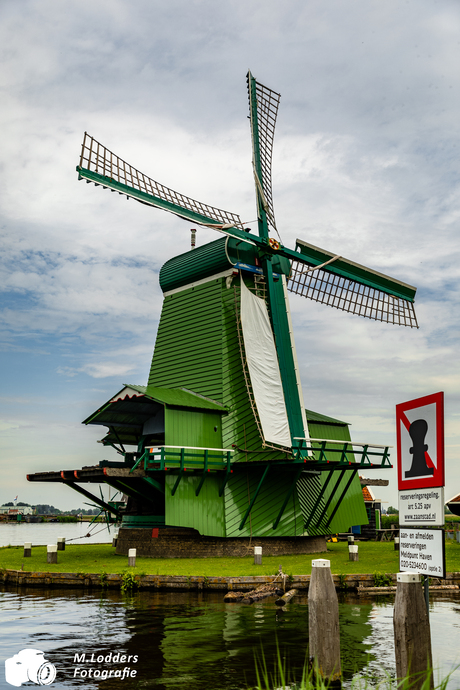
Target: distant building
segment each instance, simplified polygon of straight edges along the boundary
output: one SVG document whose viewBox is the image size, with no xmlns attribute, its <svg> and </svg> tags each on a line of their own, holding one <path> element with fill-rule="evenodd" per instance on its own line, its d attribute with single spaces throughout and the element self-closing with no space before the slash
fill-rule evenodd
<svg viewBox="0 0 460 690">
<path fill-rule="evenodd" d="M 381 529 L 381 513 L 382 509 L 381 500 L 375 498 L 374 494 L 369 485 L 380 486 L 388 486 L 388 480 L 371 480 L 360 477 L 360 481 L 362 486 L 362 493 L 368 519 L 368 524 L 356 525 L 351 528 L 352 533 L 359 535 L 363 538 L 373 540 L 377 538 L 377 530 Z"/>
<path fill-rule="evenodd" d="M 0 514 L 15 515 L 21 514 L 22 515 L 33 515 L 33 508 L 29 506 L 19 506 L 15 507 L 13 506 L 0 506 Z"/>
</svg>

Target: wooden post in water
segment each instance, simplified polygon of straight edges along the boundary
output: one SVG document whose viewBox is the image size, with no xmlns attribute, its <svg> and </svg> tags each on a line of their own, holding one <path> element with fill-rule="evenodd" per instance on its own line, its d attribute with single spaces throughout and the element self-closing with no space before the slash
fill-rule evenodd
<svg viewBox="0 0 460 690">
<path fill-rule="evenodd" d="M 429 621 L 422 587 L 420 574 L 407 572 L 397 574 L 397 586 L 393 616 L 397 679 L 410 678 L 410 684 L 411 690 L 420 690 L 427 677 L 431 677 L 429 688 L 433 688 L 432 657 Z"/>
<path fill-rule="evenodd" d="M 338 600 L 330 568 L 330 561 L 325 559 L 317 559 L 312 561 L 312 571 L 308 594 L 309 614 L 309 650 L 310 664 L 313 668 L 315 673 L 323 679 L 325 683 L 329 683 L 328 687 L 335 688 L 341 688 L 341 668 Z"/>
</svg>

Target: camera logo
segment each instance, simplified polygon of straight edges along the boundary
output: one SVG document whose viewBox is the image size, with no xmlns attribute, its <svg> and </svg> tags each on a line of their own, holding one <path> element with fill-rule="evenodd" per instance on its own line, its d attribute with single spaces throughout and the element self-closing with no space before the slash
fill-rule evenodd
<svg viewBox="0 0 460 690">
<path fill-rule="evenodd" d="M 18 687 L 25 683 L 32 682 L 39 685 L 50 685 L 55 680 L 56 674 L 56 669 L 53 664 L 45 660 L 44 652 L 34 649 L 24 649 L 5 661 L 5 672 L 6 682 L 11 685 Z"/>
</svg>

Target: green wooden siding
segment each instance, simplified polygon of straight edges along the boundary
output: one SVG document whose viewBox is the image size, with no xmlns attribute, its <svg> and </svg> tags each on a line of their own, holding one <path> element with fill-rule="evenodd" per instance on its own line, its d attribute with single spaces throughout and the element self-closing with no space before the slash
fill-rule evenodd
<svg viewBox="0 0 460 690">
<path fill-rule="evenodd" d="M 259 536 L 270 537 L 293 536 L 301 536 L 304 532 L 303 526 L 304 522 L 299 501 L 294 489 L 276 530 L 273 529 L 273 524 L 282 506 L 286 494 L 295 478 L 295 473 L 273 468 L 267 474 L 248 518 L 242 530 L 238 529 L 263 474 L 263 468 L 254 468 L 248 467 L 247 473 L 240 470 L 233 473 L 225 489 L 225 521 L 227 537 L 240 537 Z"/>
<path fill-rule="evenodd" d="M 253 452 L 263 450 L 260 437 L 249 400 L 243 373 L 237 332 L 235 298 L 239 302 L 239 278 L 228 289 L 225 278 L 219 278 L 165 297 L 149 378 L 149 385 L 157 386 L 184 387 L 222 403 L 229 409 L 229 414 L 222 416 L 222 447 L 229 448 L 234 444 L 252 453 L 235 453 L 234 461 L 251 461 L 259 459 Z M 264 453 L 263 459 L 279 457 L 278 453 Z M 168 442 L 179 446 L 171 435 Z"/>
<path fill-rule="evenodd" d="M 207 477 L 198 496 L 194 494 L 200 480 L 200 475 L 183 476 L 174 498 L 166 491 L 166 524 L 196 528 L 204 535 L 227 536 L 298 536 L 305 533 L 304 524 L 328 474 L 318 477 L 303 475 L 292 493 L 276 531 L 272 527 L 295 475 L 288 469 L 273 468 L 269 471 L 244 528 L 239 530 L 240 523 L 259 482 L 263 469 L 250 466 L 252 462 L 283 457 L 279 452 L 264 450 L 249 399 L 243 374 L 238 338 L 235 301 L 239 304 L 240 290 L 238 277 L 228 288 L 225 278 L 220 277 L 165 297 L 148 385 L 185 388 L 210 398 L 226 406 L 228 414 L 211 413 L 172 408 L 167 409 L 165 422 L 167 443 L 172 445 L 231 448 L 233 443 L 242 450 L 233 454 L 233 462 L 247 463 L 248 471 L 237 470 L 231 475 L 223 496 L 219 498 L 217 487 L 223 478 L 221 474 Z M 357 475 L 328 529 L 323 528 L 349 476 L 345 474 L 330 505 L 327 515 L 318 528 L 309 527 L 308 534 L 320 534 L 346 531 L 352 524 L 365 524 L 367 519 Z M 309 423 L 311 437 L 350 441 L 348 426 L 340 423 L 327 423 L 317 414 Z M 336 482 L 333 477 L 324 495 L 323 508 Z M 167 475 L 169 487 L 175 483 L 177 475 Z"/>
<path fill-rule="evenodd" d="M 225 537 L 224 497 L 219 497 L 219 488 L 222 482 L 221 474 L 208 473 L 198 496 L 195 494 L 201 479 L 201 474 L 190 475 L 184 474 L 173 497 L 171 493 L 177 479 L 177 475 L 166 473 L 165 486 L 165 521 L 167 525 L 194 528 L 202 535 Z"/>
<path fill-rule="evenodd" d="M 187 388 L 199 394 L 211 397 L 219 402 L 223 402 L 222 387 L 222 327 L 221 304 L 221 279 L 216 279 L 204 284 L 165 297 L 149 377 L 149 385 Z"/>
<path fill-rule="evenodd" d="M 222 448 L 222 415 L 218 413 L 207 412 L 167 407 L 165 411 L 165 445 L 171 444 L 175 446 L 205 448 Z"/>
</svg>

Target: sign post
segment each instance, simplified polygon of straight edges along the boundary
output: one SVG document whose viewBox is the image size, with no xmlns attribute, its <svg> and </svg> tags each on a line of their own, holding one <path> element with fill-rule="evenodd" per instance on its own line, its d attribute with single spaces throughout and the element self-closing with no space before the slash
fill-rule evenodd
<svg viewBox="0 0 460 690">
<path fill-rule="evenodd" d="M 418 572 L 424 576 L 425 596 L 428 611 L 429 600 L 428 577 L 445 578 L 445 551 L 444 530 L 428 529 L 426 527 L 443 527 L 445 523 L 444 504 L 445 465 L 444 460 L 444 395 L 443 391 L 396 405 L 397 451 L 400 536 L 400 571 Z"/>
<path fill-rule="evenodd" d="M 444 434 L 443 393 L 441 392 L 396 405 L 397 449 L 400 537 L 399 547 L 400 561 L 394 611 L 394 628 L 397 674 L 401 677 L 411 672 L 415 679 L 414 687 L 421 688 L 423 681 L 422 676 L 427 672 L 431 674 L 432 661 L 429 619 L 429 577 L 445 578 L 445 535 L 443 529 L 432 529 L 436 526 L 444 526 Z M 423 604 L 423 597 L 419 584 L 421 575 L 424 582 L 425 608 Z M 430 688 L 434 684 L 430 674 Z"/>
</svg>

